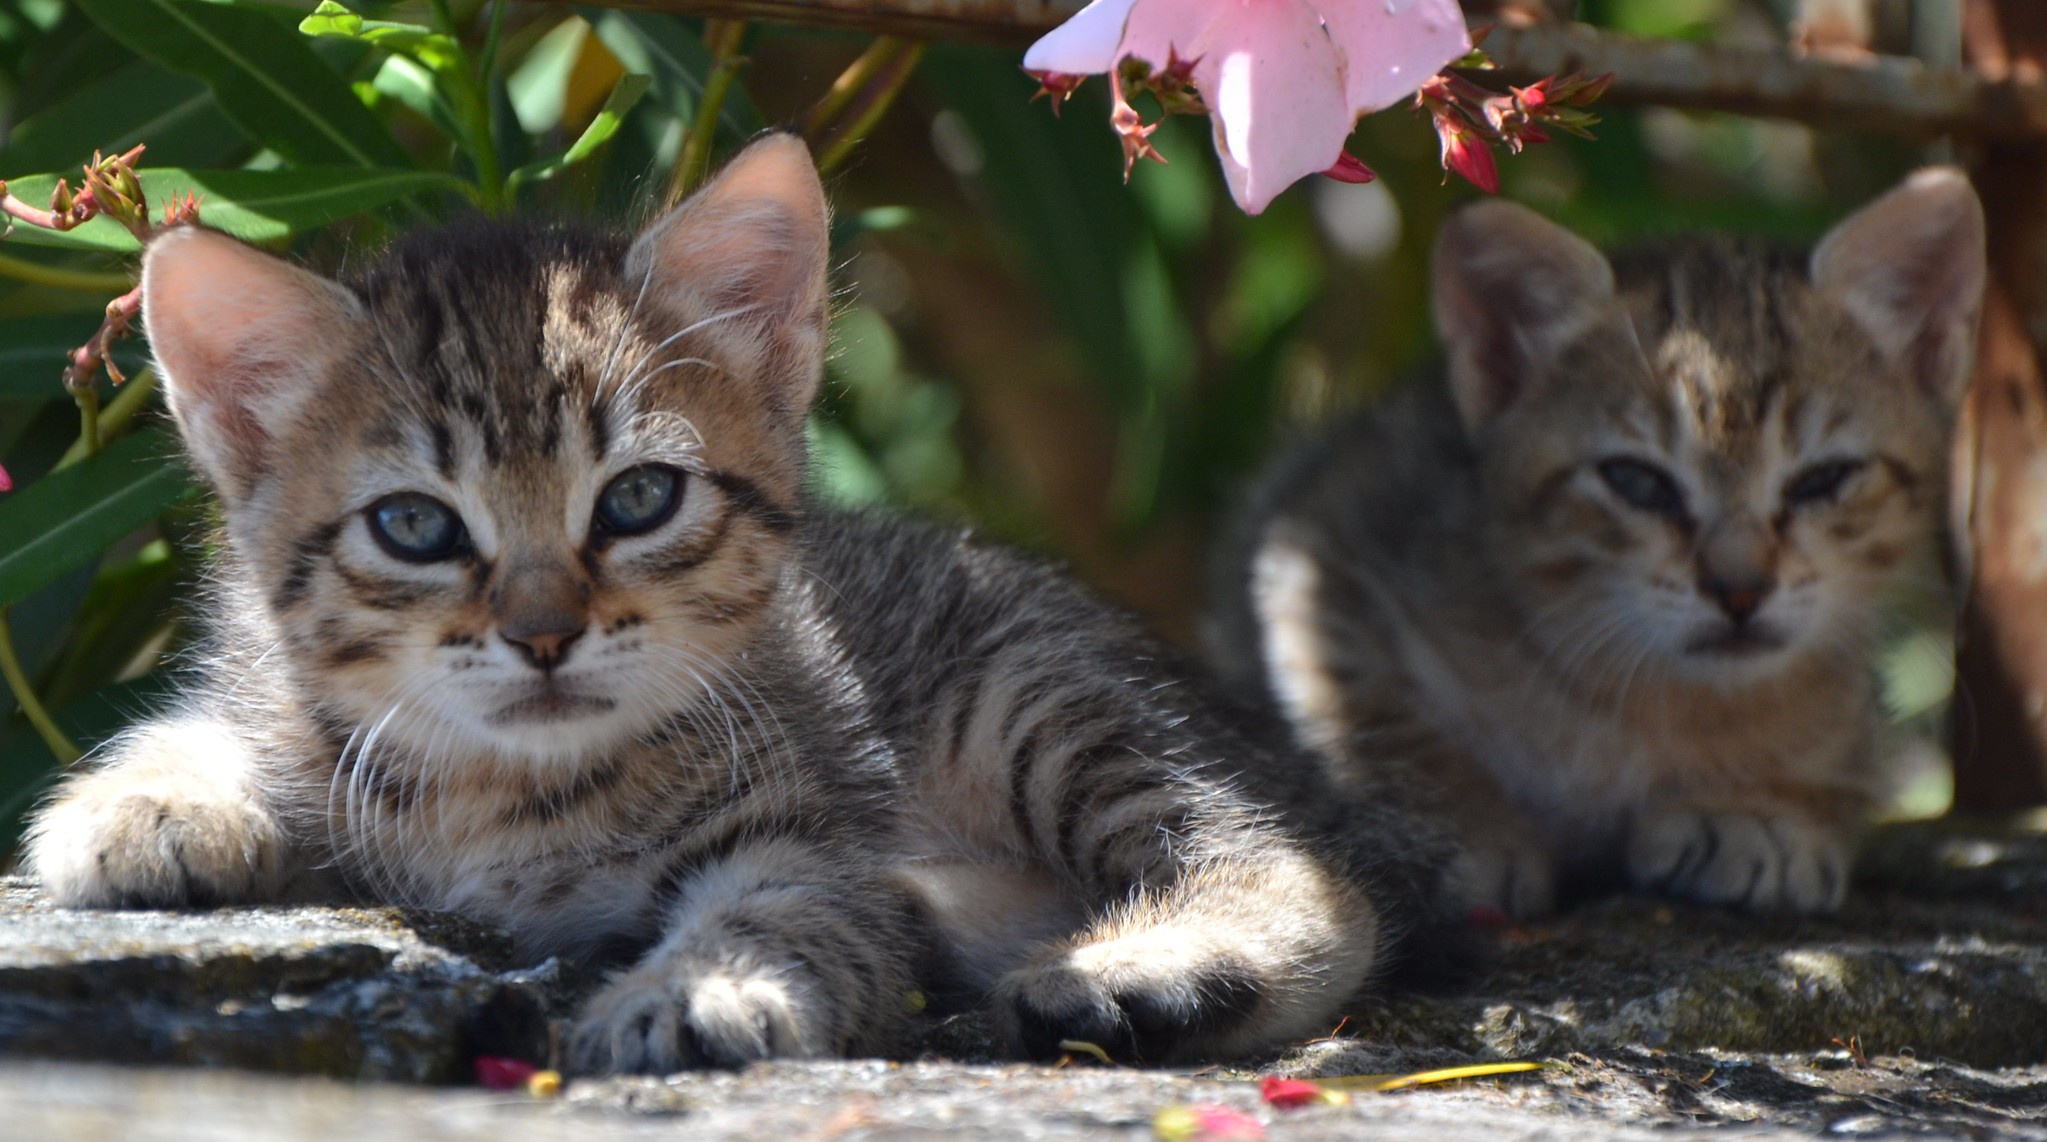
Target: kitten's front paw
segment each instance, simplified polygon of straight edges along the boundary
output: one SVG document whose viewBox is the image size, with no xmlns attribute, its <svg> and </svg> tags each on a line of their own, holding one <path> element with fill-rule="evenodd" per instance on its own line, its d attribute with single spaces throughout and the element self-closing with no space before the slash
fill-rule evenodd
<svg viewBox="0 0 2047 1142">
<path fill-rule="evenodd" d="M 1830 911 L 1842 904 L 1851 854 L 1847 842 L 1834 831 L 1792 816 L 1764 816 L 1735 812 L 1676 811 L 1651 817 L 1638 824 L 1629 840 L 1628 871 L 1634 885 L 1710 903 L 1738 905 L 1754 910 Z"/>
<path fill-rule="evenodd" d="M 26 846 L 28 864 L 57 904 L 72 907 L 172 907 L 260 901 L 276 897 L 286 877 L 285 839 L 272 814 L 254 797 L 203 781 L 185 782 L 168 773 L 138 779 L 116 768 L 77 780 L 33 822 Z"/>
<path fill-rule="evenodd" d="M 1556 899 L 1555 863 L 1548 851 L 1531 842 L 1467 839 L 1451 873 L 1452 881 L 1471 908 L 1494 909 L 1515 920 L 1535 919 L 1554 911 Z"/>
<path fill-rule="evenodd" d="M 993 1003 L 1010 1040 L 1029 1057 L 1048 1058 L 1059 1055 L 1061 1041 L 1076 1040 L 1099 1045 L 1119 1062 L 1168 1060 L 1184 1049 L 1215 1043 L 1249 1022 L 1261 1004 L 1260 983 L 1248 966 L 1194 933 L 1164 928 L 1068 949 L 1010 973 L 996 984 Z"/>
<path fill-rule="evenodd" d="M 825 1054 L 808 989 L 794 982 L 803 970 L 793 966 L 784 970 L 710 965 L 683 956 L 658 954 L 613 980 L 588 1004 L 570 1035 L 569 1050 L 572 1067 L 582 1073 L 666 1073 L 705 1066 L 735 1068 L 757 1060 L 781 1057 L 815 1057 Z"/>
</svg>

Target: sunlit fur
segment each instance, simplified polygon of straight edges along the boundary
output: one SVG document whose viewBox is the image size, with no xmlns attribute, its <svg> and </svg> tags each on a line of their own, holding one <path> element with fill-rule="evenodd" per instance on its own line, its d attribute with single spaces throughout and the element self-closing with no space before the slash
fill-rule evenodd
<svg viewBox="0 0 2047 1142">
<path fill-rule="evenodd" d="M 1434 782 L 1467 829 L 1467 880 L 1478 902 L 1526 915 L 1549 909 L 1564 872 L 1756 907 L 1831 908 L 1845 889 L 1851 838 L 1877 793 L 1878 712 L 1872 663 L 1888 593 L 1905 579 L 1937 577 L 1934 540 L 1945 503 L 1945 445 L 1982 286 L 1981 212 L 1958 174 L 1931 171 L 1843 226 L 1815 259 L 1721 236 L 1672 241 L 1606 260 L 1576 238 L 1518 207 L 1489 203 L 1452 222 L 1438 250 L 1437 313 L 1451 357 L 1447 375 L 1337 424 L 1282 458 L 1254 494 L 1236 543 L 1222 558 L 1213 646 L 1226 671 L 1281 703 L 1301 736 L 1351 774 L 1404 762 Z M 1601 470 L 1616 458 L 1666 473 L 1676 497 L 1631 497 Z M 1823 495 L 1793 495 L 1800 480 L 1845 462 L 1853 468 Z"/>
<path fill-rule="evenodd" d="M 706 190 L 637 238 L 485 222 L 412 236 L 339 285 L 202 230 L 159 237 L 143 270 L 150 334 L 194 462 L 220 493 L 228 538 L 207 612 L 213 647 L 174 711 L 119 738 L 35 820 L 31 863 L 60 902 L 104 906 L 271 899 L 328 878 L 369 897 L 457 911 L 508 928 L 525 958 L 561 953 L 624 967 L 589 1004 L 567 1042 L 579 1067 L 636 1070 L 885 1049 L 906 1021 L 912 987 L 941 998 L 994 1001 L 994 1018 L 1019 1049 L 1044 1054 L 1073 1037 L 1146 1059 L 1237 1053 L 1328 1028 L 1408 941 L 1446 929 L 1445 843 L 1386 796 L 1344 801 L 1309 757 L 1247 727 L 1162 645 L 1052 569 L 954 529 L 822 510 L 804 494 L 804 419 L 823 366 L 827 226 L 822 192 L 801 144 L 785 136 L 755 144 Z M 469 544 L 443 560 L 410 561 L 376 537 L 370 509 L 394 493 L 427 494 L 460 514 Z M 685 472 L 678 511 L 639 536 L 593 530 L 592 513 L 609 481 L 647 463 Z"/>
</svg>

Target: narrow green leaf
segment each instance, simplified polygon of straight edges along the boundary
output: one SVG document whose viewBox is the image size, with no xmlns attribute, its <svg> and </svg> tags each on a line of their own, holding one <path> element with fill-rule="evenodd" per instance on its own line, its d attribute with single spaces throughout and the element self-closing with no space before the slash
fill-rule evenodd
<svg viewBox="0 0 2047 1142">
<path fill-rule="evenodd" d="M 138 176 L 151 202 L 159 205 L 187 193 L 199 195 L 203 222 L 248 241 L 269 242 L 390 203 L 411 194 L 431 190 L 459 190 L 462 181 L 443 172 L 346 168 L 300 167 L 280 170 L 189 171 L 172 168 L 142 169 Z M 133 235 L 107 218 L 97 218 L 71 231 L 59 233 L 18 225 L 7 241 L 112 252 L 129 252 L 140 248 Z M 57 176 L 41 175 L 8 181 L 10 192 L 30 202 L 46 200 Z"/>
<path fill-rule="evenodd" d="M 528 183 L 546 180 L 588 157 L 616 134 L 626 114 L 647 91 L 652 81 L 648 75 L 629 74 L 620 78 L 597 115 L 569 148 L 557 155 L 519 168 L 510 175 L 509 184 L 514 190 Z"/>
<path fill-rule="evenodd" d="M 172 434 L 159 429 L 140 432 L 115 444 L 96 456 L 0 497 L 0 607 L 16 601 L 67 572 L 92 561 L 110 545 L 195 493 L 196 487 L 177 455 Z"/>
<path fill-rule="evenodd" d="M 91 314 L 67 314 L 0 320 L 0 401 L 35 401 L 65 396 L 61 380 L 67 353 L 85 342 L 98 328 L 102 318 Z M 143 354 L 133 341 L 117 345 L 116 360 L 126 371 L 139 365 Z"/>
<path fill-rule="evenodd" d="M 135 60 L 108 76 L 67 92 L 63 97 L 9 131 L 6 149 L 0 152 L 0 178 L 9 173 L 69 170 L 76 185 L 78 170 L 96 150 L 109 154 L 122 153 L 139 143 L 148 144 L 148 162 L 167 165 L 213 166 L 249 149 L 249 138 L 221 112 L 205 84 L 146 60 Z"/>
<path fill-rule="evenodd" d="M 407 156 L 376 117 L 356 98 L 346 82 L 288 27 L 258 10 L 192 0 L 77 0 L 80 7 L 105 30 L 128 47 L 175 70 L 200 79 L 213 89 L 223 112 L 257 140 L 296 163 L 394 167 L 406 165 Z"/>
<path fill-rule="evenodd" d="M 714 62 L 698 37 L 674 16 L 656 12 L 579 8 L 604 43 L 629 72 L 652 75 L 656 100 L 685 122 L 692 119 Z M 767 128 L 766 120 L 743 89 L 735 83 L 721 105 L 718 132 L 722 142 L 740 144 Z"/>
</svg>

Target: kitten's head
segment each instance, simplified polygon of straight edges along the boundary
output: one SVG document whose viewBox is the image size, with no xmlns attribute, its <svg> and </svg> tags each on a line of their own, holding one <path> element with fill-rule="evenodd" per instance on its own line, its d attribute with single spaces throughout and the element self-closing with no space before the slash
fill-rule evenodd
<svg viewBox="0 0 2047 1142">
<path fill-rule="evenodd" d="M 143 266 L 144 316 L 173 410 L 198 469 L 220 494 L 235 564 L 283 637 L 276 651 L 329 720 L 423 750 L 486 750 L 540 762 L 594 755 L 690 706 L 708 679 L 727 674 L 769 611 L 789 552 L 804 470 L 803 420 L 821 371 L 826 332 L 827 207 L 802 143 L 779 135 L 753 145 L 700 193 L 632 239 L 490 222 L 414 236 L 344 283 L 326 280 L 209 230 L 176 229 L 152 241 Z"/>
<path fill-rule="evenodd" d="M 1437 245 L 1435 303 L 1456 406 L 1478 454 L 1499 547 L 1536 639 L 1561 660 L 1623 672 L 1656 671 L 1732 685 L 1759 682 L 1802 655 L 1860 648 L 1885 587 L 1928 549 L 1944 507 L 1946 434 L 1967 379 L 1985 275 L 1982 210 L 1965 179 L 1951 168 L 1924 171 L 1836 227 L 1807 258 L 1726 240 L 1692 240 L 1609 260 L 1583 241 L 1521 207 L 1490 201 L 1460 214 Z"/>
</svg>

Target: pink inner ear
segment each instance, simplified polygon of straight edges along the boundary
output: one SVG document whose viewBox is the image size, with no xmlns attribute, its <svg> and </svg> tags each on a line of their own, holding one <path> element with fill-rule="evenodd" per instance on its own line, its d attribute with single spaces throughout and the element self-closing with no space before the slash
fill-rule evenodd
<svg viewBox="0 0 2047 1142">
<path fill-rule="evenodd" d="M 749 146 L 711 183 L 644 234 L 634 249 L 633 262 L 649 258 L 657 289 L 694 296 L 719 308 L 748 307 L 759 322 L 781 323 L 823 319 L 829 215 L 822 188 L 806 147 L 795 136 L 775 135 Z"/>
<path fill-rule="evenodd" d="M 355 300 L 335 285 L 226 236 L 196 227 L 181 227 L 154 239 L 146 253 L 143 270 L 143 319 L 169 399 L 195 457 L 217 476 L 242 476 L 261 467 L 263 448 L 309 395 L 327 365 L 347 342 L 358 316 Z"/>
</svg>

